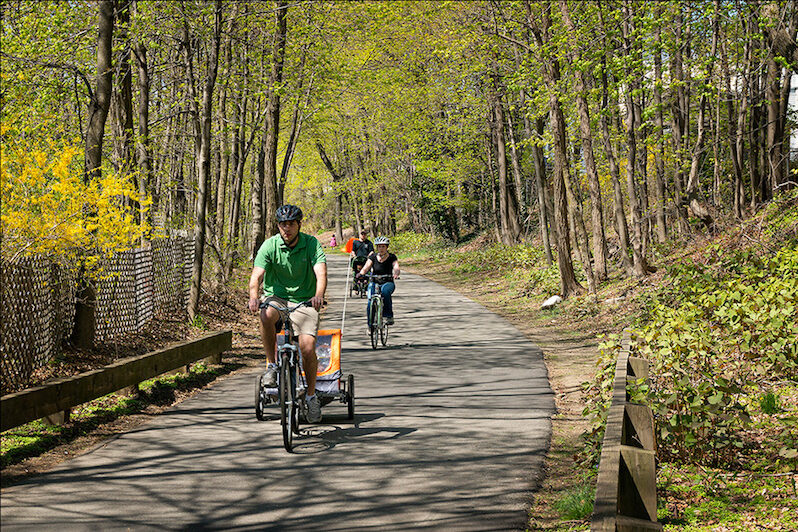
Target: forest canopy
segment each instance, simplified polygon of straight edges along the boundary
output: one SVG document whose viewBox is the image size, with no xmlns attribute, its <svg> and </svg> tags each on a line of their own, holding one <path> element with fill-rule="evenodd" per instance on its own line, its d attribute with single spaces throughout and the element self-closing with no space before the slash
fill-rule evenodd
<svg viewBox="0 0 798 532">
<path fill-rule="evenodd" d="M 402 230 L 435 233 L 453 242 L 484 230 L 505 244 L 534 240 L 544 248 L 546 260 L 557 263 L 563 296 L 594 289 L 615 266 L 631 277 L 649 273 L 653 246 L 675 235 L 716 230 L 719 224 L 744 217 L 796 181 L 790 164 L 793 112 L 788 103 L 796 60 L 797 9 L 794 2 L 695 1 L 603 1 L 362 2 L 185 0 L 7 1 L 2 2 L 1 92 L 3 177 L 3 257 L 89 245 L 80 230 L 104 250 L 136 245 L 156 234 L 187 228 L 194 234 L 200 253 L 194 276 L 202 276 L 202 259 L 208 252 L 220 266 L 213 273 L 224 280 L 237 260 L 248 259 L 264 238 L 273 233 L 275 207 L 288 201 L 302 205 L 312 230 L 368 227 L 386 235 Z M 100 228 L 96 216 L 114 218 L 114 225 Z M 81 219 L 80 229 L 64 221 Z M 575 268 L 588 286 L 576 281 Z M 116 235 L 105 243 L 103 231 Z"/>
</svg>

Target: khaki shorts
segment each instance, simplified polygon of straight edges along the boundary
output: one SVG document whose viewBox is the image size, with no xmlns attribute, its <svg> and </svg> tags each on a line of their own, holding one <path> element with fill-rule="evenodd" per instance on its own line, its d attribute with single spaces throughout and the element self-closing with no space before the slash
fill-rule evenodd
<svg viewBox="0 0 798 532">
<path fill-rule="evenodd" d="M 302 306 L 292 312 L 290 316 L 295 335 L 304 335 L 317 336 L 320 318 L 318 311 L 311 306 L 309 307 Z M 264 302 L 273 301 L 282 306 L 292 307 L 296 304 L 287 302 L 286 300 L 275 296 L 271 296 L 260 299 Z"/>
</svg>

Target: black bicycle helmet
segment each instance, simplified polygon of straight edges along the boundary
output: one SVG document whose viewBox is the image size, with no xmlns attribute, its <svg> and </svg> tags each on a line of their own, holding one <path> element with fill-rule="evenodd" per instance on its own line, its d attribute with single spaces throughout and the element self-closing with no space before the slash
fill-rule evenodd
<svg viewBox="0 0 798 532">
<path fill-rule="evenodd" d="M 281 222 L 294 220 L 301 221 L 303 217 L 302 210 L 298 207 L 290 204 L 286 204 L 278 208 L 276 212 L 276 218 L 278 222 Z"/>
</svg>

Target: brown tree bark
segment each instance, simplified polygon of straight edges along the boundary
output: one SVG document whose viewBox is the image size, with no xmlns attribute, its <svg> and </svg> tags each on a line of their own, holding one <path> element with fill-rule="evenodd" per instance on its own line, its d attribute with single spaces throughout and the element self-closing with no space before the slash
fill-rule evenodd
<svg viewBox="0 0 798 532">
<path fill-rule="evenodd" d="M 554 215 L 557 228 L 557 257 L 560 276 L 560 286 L 563 299 L 580 293 L 585 289 L 577 282 L 573 269 L 569 236 L 568 211 L 568 204 L 565 180 L 568 167 L 565 139 L 565 123 L 556 89 L 556 81 L 559 77 L 558 64 L 553 58 L 544 56 L 543 48 L 550 42 L 550 5 L 546 4 L 542 6 L 542 15 L 539 20 L 532 12 L 529 0 L 524 0 L 527 17 L 527 23 L 535 39 L 543 66 L 544 79 L 550 90 L 548 98 L 550 122 L 554 139 L 554 153 L 555 157 L 554 174 Z"/>
<path fill-rule="evenodd" d="M 640 194 L 636 181 L 635 175 L 638 153 L 638 146 L 636 130 L 639 125 L 637 106 L 633 96 L 637 85 L 635 81 L 637 74 L 628 66 L 626 74 L 630 84 L 625 92 L 626 120 L 625 130 L 627 145 L 626 186 L 630 206 L 632 233 L 631 245 L 633 264 L 633 276 L 642 277 L 646 275 L 648 271 L 643 242 L 643 223 L 640 204 Z M 631 6 L 627 0 L 624 4 L 624 18 L 622 26 L 625 50 L 627 57 L 631 57 L 634 53 L 633 49 L 633 14 Z"/>
<path fill-rule="evenodd" d="M 673 181 L 675 195 L 678 200 L 675 205 L 677 226 L 683 235 L 689 231 L 686 208 L 684 203 L 685 161 L 689 139 L 689 96 L 688 91 L 689 81 L 684 70 L 682 49 L 687 47 L 684 43 L 689 39 L 689 35 L 685 36 L 685 31 L 683 23 L 682 7 L 679 5 L 674 7 L 673 29 L 676 43 L 670 54 L 670 70 L 674 94 L 672 102 L 672 135 L 675 158 Z"/>
<path fill-rule="evenodd" d="M 593 254 L 595 262 L 596 280 L 602 281 L 607 279 L 607 268 L 606 264 L 607 250 L 606 238 L 604 231 L 603 208 L 600 184 L 594 156 L 590 115 L 586 94 L 587 84 L 584 72 L 579 68 L 575 68 L 575 95 L 577 111 L 579 118 L 582 154 L 591 198 L 591 215 L 593 235 Z M 576 29 L 571 19 L 566 0 L 560 0 L 560 8 L 571 42 L 571 55 L 570 59 L 573 64 L 578 64 L 581 60 L 576 39 Z"/>
<path fill-rule="evenodd" d="M 213 37 L 209 47 L 207 71 L 202 91 L 201 115 L 196 116 L 195 130 L 198 134 L 196 151 L 198 155 L 196 162 L 197 182 L 198 187 L 196 209 L 196 220 L 194 228 L 194 237 L 195 247 L 189 296 L 188 311 L 189 319 L 193 321 L 198 314 L 202 276 L 206 234 L 207 191 L 209 187 L 211 155 L 210 151 L 211 141 L 213 94 L 217 78 L 222 22 L 222 0 L 216 0 L 215 5 Z M 196 84 L 192 74 L 189 80 L 190 84 Z M 186 29 L 189 22 L 184 21 Z"/>
<path fill-rule="evenodd" d="M 535 173 L 535 186 L 538 199 L 539 221 L 541 234 L 547 265 L 553 264 L 553 258 L 549 233 L 549 227 L 554 225 L 550 222 L 550 212 L 548 209 L 548 201 L 547 196 L 545 158 L 542 147 L 536 142 L 533 146 L 533 154 Z M 536 120 L 537 134 L 537 138 L 542 138 L 544 130 L 544 120 L 540 118 Z M 525 116 L 525 129 L 528 138 L 532 139 L 531 125 L 529 119 Z"/>
<path fill-rule="evenodd" d="M 661 28 L 658 24 L 655 29 L 655 36 L 657 44 L 654 53 L 655 81 L 654 86 L 655 121 L 654 125 L 657 141 L 654 151 L 655 167 L 655 181 L 654 194 L 655 198 L 656 228 L 657 239 L 659 243 L 664 243 L 667 239 L 667 234 L 665 212 L 665 174 L 664 161 L 665 153 L 663 103 L 662 94 L 663 78 L 661 41 L 662 43 Z M 657 6 L 655 16 L 660 19 L 661 9 Z"/>
<path fill-rule="evenodd" d="M 492 96 L 493 118 L 494 138 L 496 145 L 496 159 L 498 182 L 498 197 L 500 237 L 504 244 L 512 244 L 517 243 L 520 235 L 520 226 L 518 222 L 518 213 L 515 203 L 515 198 L 511 191 L 511 186 L 508 180 L 505 129 L 505 117 L 500 95 L 498 92 Z M 498 86 L 494 84 L 494 89 L 498 91 Z M 496 76 L 493 82 L 496 83 Z"/>
<path fill-rule="evenodd" d="M 152 186 L 153 166 L 150 139 L 150 126 L 149 122 L 150 104 L 150 74 L 148 65 L 147 48 L 141 41 L 136 41 L 133 48 L 133 54 L 137 67 L 137 80 L 139 92 L 138 109 L 138 133 L 136 141 L 137 162 L 140 175 L 138 181 L 140 197 L 145 197 L 148 192 L 152 194 L 153 203 L 146 213 L 142 213 L 141 221 L 152 225 L 152 212 L 158 208 L 160 201 L 158 186 Z M 149 234 L 144 236 L 149 239 Z"/>
<path fill-rule="evenodd" d="M 112 39 L 114 23 L 114 0 L 100 0 L 98 4 L 98 36 L 95 90 L 90 94 L 84 163 L 84 182 L 88 183 L 101 177 L 101 163 L 104 132 L 113 90 L 112 51 Z M 93 346 L 96 328 L 96 288 L 89 272 L 82 266 L 78 278 L 78 284 L 75 323 L 71 338 L 77 347 L 86 349 Z M 85 213 L 89 216 L 96 216 L 96 213 Z"/>
<path fill-rule="evenodd" d="M 713 229 L 714 223 L 713 217 L 699 187 L 699 164 L 704 151 L 705 133 L 706 129 L 705 122 L 708 89 L 704 88 L 701 92 L 698 109 L 697 126 L 697 136 L 692 152 L 690 169 L 687 186 L 685 192 L 685 198 L 688 203 L 693 214 L 709 229 Z M 719 15 L 716 1 L 713 28 L 713 33 L 711 49 L 711 58 L 717 53 L 718 31 L 718 19 Z M 708 62 L 701 84 L 708 84 L 712 75 L 712 63 Z"/>
<path fill-rule="evenodd" d="M 254 257 L 267 235 L 271 236 L 277 232 L 277 228 L 275 215 L 278 207 L 277 156 L 279 138 L 280 116 L 280 96 L 279 89 L 282 84 L 287 32 L 287 14 L 289 3 L 285 0 L 276 0 L 275 6 L 276 28 L 274 36 L 271 68 L 269 78 L 270 87 L 267 105 L 265 125 L 262 140 L 262 151 L 264 159 L 262 185 L 263 183 L 262 196 L 257 199 L 263 205 L 263 209 L 258 209 L 261 213 L 261 219 L 253 220 L 252 235 L 252 257 Z M 257 212 L 253 202 L 253 213 Z M 257 200 L 253 191 L 253 201 Z"/>
<path fill-rule="evenodd" d="M 132 0 L 117 0 L 115 16 L 116 40 L 120 49 L 119 59 L 117 69 L 119 75 L 117 79 L 117 87 L 114 100 L 115 119 L 118 129 L 118 134 L 114 144 L 115 157 L 119 171 L 123 174 L 132 174 L 135 166 L 133 130 L 132 73 L 130 58 L 131 54 L 130 29 L 130 11 Z M 133 174 L 137 185 L 138 178 Z"/>
</svg>

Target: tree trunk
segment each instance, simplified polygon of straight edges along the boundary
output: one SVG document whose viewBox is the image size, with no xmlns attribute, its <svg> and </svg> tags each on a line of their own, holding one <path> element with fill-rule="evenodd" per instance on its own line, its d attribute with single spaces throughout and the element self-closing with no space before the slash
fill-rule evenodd
<svg viewBox="0 0 798 532">
<path fill-rule="evenodd" d="M 267 105 L 265 127 L 263 134 L 263 145 L 262 149 L 264 154 L 262 203 L 264 207 L 262 222 L 253 227 L 253 243 L 252 256 L 254 257 L 265 238 L 277 233 L 276 212 L 278 207 L 277 156 L 279 138 L 280 116 L 280 89 L 283 79 L 283 70 L 287 33 L 287 14 L 289 3 L 285 0 L 277 0 L 275 9 L 276 27 L 273 44 L 272 62 L 269 79 L 270 90 Z"/>
<path fill-rule="evenodd" d="M 123 175 L 131 175 L 138 190 L 138 178 L 134 172 L 135 166 L 135 151 L 133 135 L 132 73 L 130 61 L 131 50 L 130 33 L 130 9 L 132 0 L 117 0 L 115 27 L 117 31 L 116 41 L 120 52 L 117 70 L 119 74 L 117 81 L 118 85 L 115 94 L 114 116 L 118 127 L 118 137 L 114 139 L 114 150 L 117 163 L 117 170 Z M 135 210 L 139 211 L 139 205 L 137 201 L 132 206 Z"/>
<path fill-rule="evenodd" d="M 663 104 L 661 86 L 663 86 L 662 69 L 662 53 L 660 45 L 662 41 L 661 28 L 657 25 L 655 32 L 657 47 L 654 53 L 655 79 L 654 88 L 654 103 L 656 108 L 655 119 L 655 127 L 657 142 L 654 152 L 655 164 L 655 175 L 656 227 L 657 241 L 663 244 L 667 239 L 667 234 L 665 214 L 665 175 L 664 160 L 665 154 Z M 661 18 L 661 10 L 659 5 L 656 9 L 656 17 Z"/>
<path fill-rule="evenodd" d="M 606 263 L 607 249 L 603 218 L 603 209 L 600 185 L 594 156 L 589 108 L 586 96 L 587 88 L 584 72 L 576 67 L 575 88 L 575 93 L 577 112 L 579 119 L 582 154 L 591 197 L 591 215 L 593 235 L 593 253 L 595 261 L 596 280 L 602 281 L 607 279 L 607 270 Z M 576 65 L 581 62 L 581 57 L 577 52 L 576 29 L 570 17 L 566 1 L 560 0 L 560 7 L 566 27 L 571 40 L 571 62 Z"/>
<path fill-rule="evenodd" d="M 144 199 L 149 191 L 152 195 L 153 202 L 151 208 L 141 212 L 140 221 L 152 225 L 152 211 L 158 208 L 160 202 L 158 187 L 152 187 L 153 168 L 150 141 L 149 121 L 150 99 L 150 79 L 147 56 L 147 50 L 143 43 L 138 40 L 132 50 L 137 64 L 139 96 L 138 115 L 138 136 L 136 145 L 137 151 L 139 176 L 138 183 L 140 196 Z M 149 233 L 144 237 L 149 239 Z"/>
<path fill-rule="evenodd" d="M 549 89 L 549 116 L 554 142 L 555 163 L 554 168 L 554 214 L 557 231 L 557 257 L 560 276 L 560 286 L 563 299 L 581 293 L 584 289 L 576 280 L 573 268 L 570 244 L 568 218 L 568 204 L 565 179 L 568 166 L 565 141 L 565 123 L 556 89 L 559 78 L 558 64 L 556 60 L 545 55 L 545 48 L 550 42 L 550 4 L 542 5 L 542 15 L 540 23 L 533 17 L 529 0 L 524 0 L 528 22 L 535 39 L 543 68 L 544 80 Z"/>
<path fill-rule="evenodd" d="M 517 243 L 520 233 L 520 227 L 518 221 L 518 213 L 515 205 L 515 201 L 507 176 L 506 141 L 504 131 L 504 112 L 500 97 L 497 93 L 493 98 L 495 139 L 497 149 L 496 154 L 499 194 L 499 221 L 501 241 L 508 245 Z"/>
<path fill-rule="evenodd" d="M 698 110 L 697 125 L 697 136 L 691 157 L 691 163 L 686 192 L 686 199 L 694 215 L 701 220 L 707 228 L 711 230 L 714 222 L 708 206 L 701 193 L 699 185 L 699 164 L 704 151 L 705 131 L 705 115 L 707 103 L 707 93 L 709 89 L 705 88 L 701 93 Z M 718 32 L 718 5 L 716 0 L 713 27 L 713 33 L 711 49 L 711 57 L 715 57 L 717 52 Z M 701 84 L 709 84 L 712 74 L 711 62 L 707 67 Z"/>
<path fill-rule="evenodd" d="M 516 221 L 526 218 L 525 211 L 526 213 L 523 190 L 524 191 L 523 179 L 521 171 L 519 152 L 516 142 L 511 110 L 508 109 L 505 114 L 507 121 L 507 137 L 509 141 L 510 149 L 510 157 L 514 181 L 514 202 L 517 209 Z M 519 226 L 519 235 L 522 229 Z"/>
<path fill-rule="evenodd" d="M 678 226 L 681 233 L 685 234 L 690 230 L 687 221 L 686 206 L 684 202 L 684 174 L 687 142 L 689 142 L 689 99 L 687 88 L 689 81 L 684 72 L 682 51 L 684 39 L 682 6 L 675 6 L 676 11 L 674 16 L 673 27 L 676 43 L 671 55 L 670 67 L 675 93 L 672 104 L 672 128 L 673 148 L 675 153 L 674 176 L 674 191 L 678 200 L 675 206 Z"/>
<path fill-rule="evenodd" d="M 105 126 L 113 90 L 112 63 L 112 40 L 114 21 L 114 0 L 99 0 L 98 5 L 98 36 L 96 76 L 96 89 L 90 96 L 86 137 L 84 165 L 84 182 L 88 183 L 101 177 L 102 148 Z M 85 265 L 81 265 L 78 283 L 75 323 L 72 335 L 73 341 L 78 348 L 85 349 L 91 348 L 94 343 L 96 324 L 96 288 L 90 272 L 86 270 Z M 86 216 L 93 217 L 97 214 L 89 212 Z"/>
<path fill-rule="evenodd" d="M 221 0 L 216 0 L 215 5 L 213 41 L 210 46 L 207 69 L 208 70 L 202 93 L 202 110 L 198 122 L 199 138 L 198 157 L 196 165 L 198 190 L 196 208 L 196 221 L 194 231 L 195 244 L 188 309 L 189 319 L 193 321 L 198 316 L 206 233 L 207 192 L 210 176 L 210 154 L 212 119 L 213 95 L 217 75 L 222 19 L 222 11 Z"/>
<path fill-rule="evenodd" d="M 601 60 L 601 111 L 599 117 L 599 121 L 604 149 L 613 188 L 613 199 L 614 227 L 619 240 L 619 250 L 622 266 L 627 276 L 631 276 L 633 272 L 633 264 L 631 258 L 630 247 L 622 187 L 620 181 L 620 171 L 616 154 L 616 148 L 611 135 L 609 113 L 615 113 L 617 108 L 617 102 L 609 102 L 609 79 L 610 73 L 607 59 L 605 55 Z M 602 29 L 602 41 L 605 49 L 609 49 L 610 45 L 607 41 L 607 31 Z M 602 28 L 606 27 L 600 10 L 599 10 Z M 613 123 L 615 118 L 613 114 Z"/>
<path fill-rule="evenodd" d="M 549 236 L 550 214 L 548 207 L 546 183 L 546 179 L 545 156 L 542 148 L 537 141 L 533 145 L 533 153 L 535 172 L 535 186 L 538 199 L 540 228 L 547 265 L 553 264 L 553 258 Z M 537 138 L 542 138 L 544 131 L 544 119 L 538 118 L 536 123 L 537 129 Z M 531 123 L 525 114 L 525 128 L 528 139 L 532 139 Z"/>
<path fill-rule="evenodd" d="M 637 277 L 644 277 L 648 270 L 643 249 L 643 222 L 641 213 L 639 193 L 635 178 L 636 160 L 638 151 L 636 129 L 637 122 L 635 109 L 636 105 L 633 98 L 634 87 L 630 84 L 626 91 L 626 137 L 628 149 L 627 153 L 626 176 L 627 195 L 629 199 L 632 229 L 632 240 L 631 244 L 633 261 L 633 275 Z M 632 10 L 627 0 L 624 4 L 624 20 L 622 24 L 626 55 L 631 58 L 632 54 Z M 630 80 L 634 79 L 635 73 L 627 66 L 627 76 Z"/>
<path fill-rule="evenodd" d="M 322 161 L 332 177 L 333 185 L 333 189 L 335 196 L 335 229 L 336 239 L 339 243 L 343 241 L 342 232 L 341 214 L 342 208 L 342 194 L 339 189 L 342 176 L 335 169 L 332 163 L 328 157 L 320 141 L 316 140 L 316 144 L 317 150 Z"/>
</svg>

